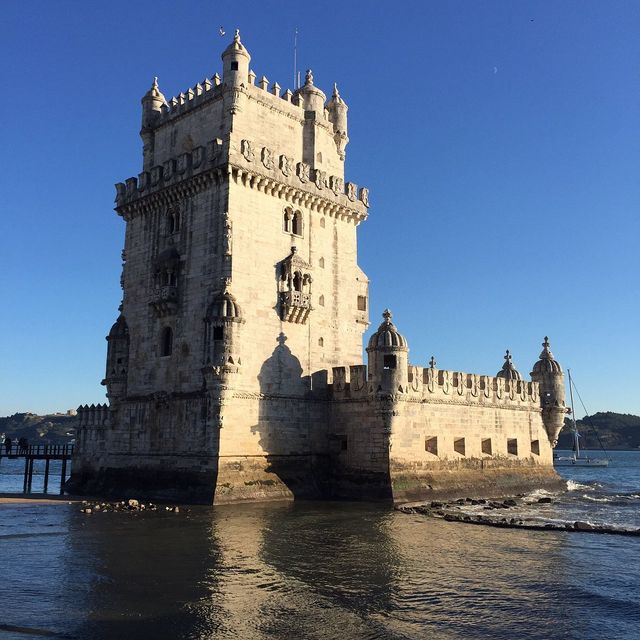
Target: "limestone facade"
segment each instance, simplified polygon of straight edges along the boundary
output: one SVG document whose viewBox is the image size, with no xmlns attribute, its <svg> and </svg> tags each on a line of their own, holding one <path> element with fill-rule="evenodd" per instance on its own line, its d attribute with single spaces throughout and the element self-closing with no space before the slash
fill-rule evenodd
<svg viewBox="0 0 640 640">
<path fill-rule="evenodd" d="M 156 80 L 142 100 L 143 171 L 116 186 L 116 211 L 126 223 L 120 314 L 107 337 L 106 405 L 79 408 L 80 427 L 71 483 L 74 490 L 110 494 L 126 493 L 209 502 L 325 496 L 404 500 L 477 487 L 490 493 L 502 480 L 515 485 L 555 481 L 551 451 L 565 414 L 563 372 L 546 345 L 529 382 L 522 379 L 508 357 L 497 377 L 438 370 L 434 361 L 427 369 L 409 365 L 407 343 L 387 313 L 368 344 L 368 367 L 362 364 L 362 336 L 368 326 L 368 279 L 357 263 L 357 226 L 368 218 L 369 190 L 344 179 L 348 108 L 335 86 L 330 100 L 315 84 L 310 70 L 301 88 L 286 91 L 250 70 L 250 56 L 237 34 L 222 55 L 223 72 L 166 101 Z"/>
</svg>

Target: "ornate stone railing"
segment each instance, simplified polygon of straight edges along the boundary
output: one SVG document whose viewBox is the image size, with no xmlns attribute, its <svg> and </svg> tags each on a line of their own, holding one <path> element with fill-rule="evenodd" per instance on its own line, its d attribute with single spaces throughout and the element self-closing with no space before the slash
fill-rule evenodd
<svg viewBox="0 0 640 640">
<path fill-rule="evenodd" d="M 149 299 L 149 304 L 159 316 L 163 316 L 173 314 L 177 310 L 178 296 L 177 287 L 173 285 L 164 285 L 153 290 Z"/>
</svg>

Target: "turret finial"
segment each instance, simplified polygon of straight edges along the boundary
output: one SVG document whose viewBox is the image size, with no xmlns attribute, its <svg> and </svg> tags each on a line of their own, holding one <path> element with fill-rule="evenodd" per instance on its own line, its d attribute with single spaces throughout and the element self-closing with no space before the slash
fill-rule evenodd
<svg viewBox="0 0 640 640">
<path fill-rule="evenodd" d="M 429 363 L 431 369 L 435 369 L 436 367 L 436 360 L 434 356 L 432 355 L 430 360 Z"/>
<path fill-rule="evenodd" d="M 234 40 L 235 42 L 240 43 L 240 31 L 239 29 L 235 29 Z"/>
<path fill-rule="evenodd" d="M 311 69 L 306 70 L 305 81 L 305 85 L 313 85 L 313 74 Z"/>
<path fill-rule="evenodd" d="M 549 359 L 554 360 L 553 355 L 550 349 L 550 344 L 548 336 L 544 336 L 544 342 L 542 343 L 543 349 L 539 357 L 542 359 Z"/>
<path fill-rule="evenodd" d="M 507 348 L 504 358 L 505 361 L 501 370 L 496 375 L 496 377 L 504 378 L 508 380 L 521 380 L 522 378 L 519 372 L 515 368 L 512 361 L 512 357 L 511 353 Z"/>
<path fill-rule="evenodd" d="M 385 322 L 390 323 L 392 316 L 392 314 L 388 308 L 386 308 L 382 314 L 385 321 Z"/>
<path fill-rule="evenodd" d="M 332 97 L 333 97 L 337 99 L 340 98 L 339 90 L 338 89 L 337 84 L 335 81 L 334 84 Z"/>
</svg>

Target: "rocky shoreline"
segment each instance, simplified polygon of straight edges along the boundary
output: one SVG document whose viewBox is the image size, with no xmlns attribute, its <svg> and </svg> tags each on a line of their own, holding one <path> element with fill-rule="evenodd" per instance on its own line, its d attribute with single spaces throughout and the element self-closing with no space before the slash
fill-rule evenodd
<svg viewBox="0 0 640 640">
<path fill-rule="evenodd" d="M 429 503 L 399 505 L 395 508 L 402 513 L 411 514 L 418 514 L 430 517 L 443 519 L 447 521 L 504 528 L 510 528 L 543 531 L 568 531 L 630 536 L 640 536 L 640 528 L 625 528 L 608 525 L 601 525 L 584 521 L 564 522 L 560 523 L 539 521 L 518 516 L 508 511 L 523 505 L 532 506 L 531 502 L 522 502 L 523 494 L 514 497 L 491 500 L 485 499 L 465 498 L 447 502 L 433 501 Z M 537 504 L 553 504 L 553 499 L 549 497 L 542 497 L 537 500 Z M 475 507 L 484 513 L 468 513 L 463 510 L 468 507 Z"/>
<path fill-rule="evenodd" d="M 136 499 L 130 499 L 125 501 L 107 502 L 90 501 L 84 500 L 81 507 L 80 512 L 86 514 L 98 513 L 121 512 L 158 511 L 165 511 L 175 513 L 181 513 L 181 507 L 174 505 L 160 505 L 153 503 L 143 503 Z M 190 511 L 183 507 L 183 511 Z"/>
</svg>

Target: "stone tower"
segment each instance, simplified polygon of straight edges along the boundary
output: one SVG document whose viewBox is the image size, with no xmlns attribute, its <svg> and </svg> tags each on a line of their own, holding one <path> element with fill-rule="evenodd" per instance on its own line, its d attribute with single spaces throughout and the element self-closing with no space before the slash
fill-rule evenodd
<svg viewBox="0 0 640 640">
<path fill-rule="evenodd" d="M 362 336 L 368 325 L 368 280 L 357 264 L 356 227 L 367 218 L 368 191 L 344 180 L 345 148 L 347 144 L 347 106 L 336 88 L 328 101 L 308 70 L 304 86 L 293 92 L 256 75 L 250 68 L 251 57 L 237 33 L 222 55 L 222 79 L 217 74 L 167 101 L 156 80 L 142 99 L 143 172 L 117 185 L 116 210 L 126 223 L 122 278 L 123 296 L 120 315 L 108 338 L 107 386 L 109 405 L 103 424 L 85 424 L 73 473 L 79 483 L 109 478 L 109 485 L 166 487 L 190 483 L 208 501 L 227 470 L 266 467 L 278 459 L 311 458 L 311 441 L 324 438 L 308 403 L 313 374 L 346 361 L 361 362 Z"/>
</svg>

